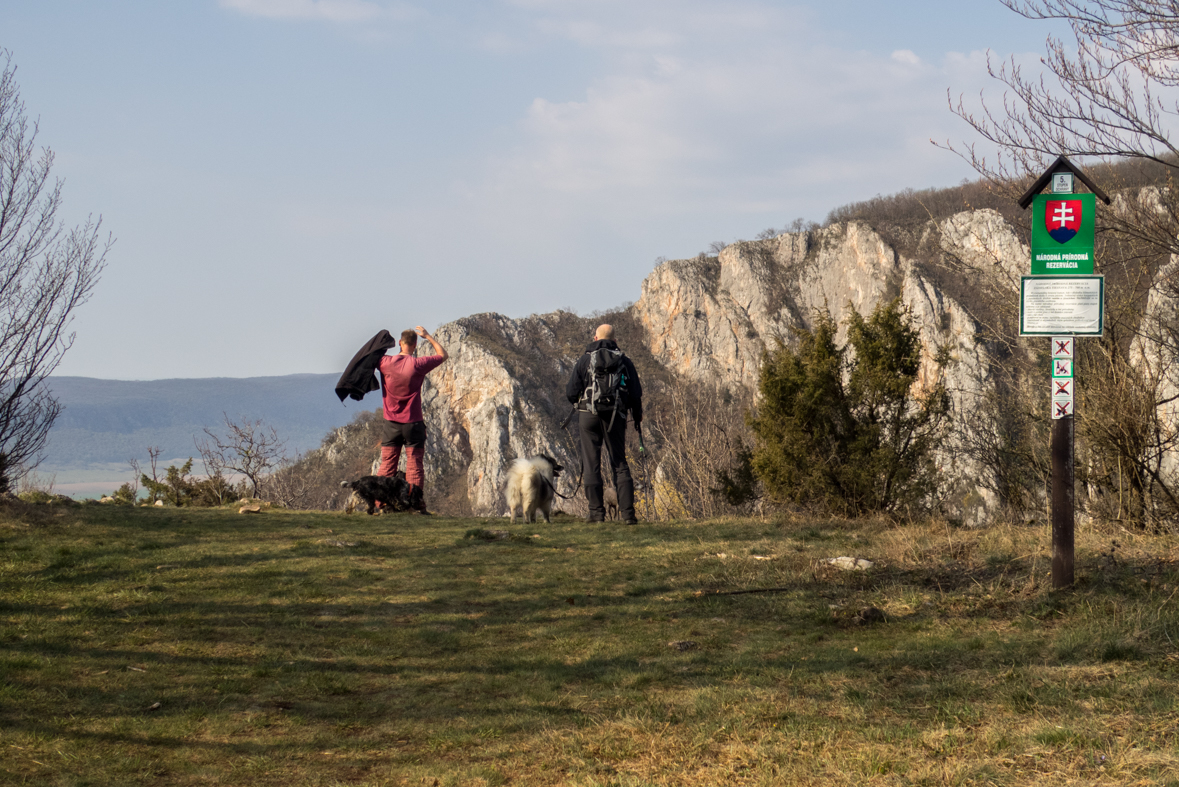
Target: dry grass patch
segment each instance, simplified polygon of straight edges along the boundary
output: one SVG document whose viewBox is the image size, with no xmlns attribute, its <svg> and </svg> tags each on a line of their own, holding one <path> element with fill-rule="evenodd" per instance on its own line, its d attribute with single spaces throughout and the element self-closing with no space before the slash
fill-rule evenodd
<svg viewBox="0 0 1179 787">
<path fill-rule="evenodd" d="M 232 512 L 93 508 L 9 511 L 0 524 L 0 784 L 303 785 L 463 785 L 1174 784 L 1179 767 L 1179 709 L 1173 688 L 1179 661 L 1175 538 L 1116 532 L 1078 531 L 1078 585 L 1056 594 L 1047 587 L 1047 533 L 1011 525 L 966 531 L 938 523 L 818 520 L 738 520 L 631 527 L 564 522 L 533 525 L 493 542 L 464 535 L 505 526 L 499 521 L 401 516 L 365 517 L 274 511 L 247 520 Z M 872 560 L 868 571 L 839 571 L 824 561 L 842 555 Z"/>
</svg>

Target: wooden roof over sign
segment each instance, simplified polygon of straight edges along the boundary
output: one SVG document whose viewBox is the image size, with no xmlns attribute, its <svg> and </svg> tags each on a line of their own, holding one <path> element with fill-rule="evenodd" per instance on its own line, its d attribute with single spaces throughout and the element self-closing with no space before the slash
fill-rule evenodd
<svg viewBox="0 0 1179 787">
<path fill-rule="evenodd" d="M 1092 181 L 1080 168 L 1070 162 L 1065 156 L 1061 155 L 1033 184 L 1029 189 L 1018 201 L 1021 208 L 1026 209 L 1030 206 L 1033 200 L 1050 182 L 1053 175 L 1060 172 L 1070 172 L 1078 179 L 1095 195 L 1107 205 L 1111 203 L 1111 198 Z"/>
</svg>

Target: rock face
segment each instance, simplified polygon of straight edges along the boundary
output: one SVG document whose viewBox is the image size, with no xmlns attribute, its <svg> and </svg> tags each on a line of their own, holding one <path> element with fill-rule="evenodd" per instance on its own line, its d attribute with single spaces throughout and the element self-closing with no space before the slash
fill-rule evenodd
<svg viewBox="0 0 1179 787">
<path fill-rule="evenodd" d="M 987 379 L 985 350 L 974 341 L 980 327 L 964 309 L 921 272 L 919 265 L 895 251 L 878 233 L 864 223 L 852 222 L 810 232 L 780 235 L 772 240 L 736 243 L 724 249 L 718 257 L 665 263 L 643 282 L 642 297 L 632 308 L 647 331 L 652 353 L 678 374 L 755 388 L 760 357 L 777 342 L 791 343 L 791 326 L 813 327 L 815 313 L 827 309 L 840 321 L 850 308 L 867 315 L 881 302 L 900 295 L 912 311 L 928 353 L 947 348 L 953 362 L 943 370 L 928 356 L 919 381 L 934 385 L 943 376 L 957 413 L 969 412 Z M 940 251 L 998 286 L 1013 286 L 1009 274 L 1027 254 L 1001 217 L 991 210 L 954 216 L 940 227 L 930 226 L 925 234 L 940 237 Z M 972 520 L 983 516 L 997 501 L 975 483 L 979 469 L 963 462 L 952 441 L 942 458 L 942 468 L 959 513 Z M 838 341 L 846 341 L 846 326 L 841 324 Z"/>
<path fill-rule="evenodd" d="M 779 342 L 792 343 L 792 326 L 811 326 L 816 311 L 826 308 L 840 321 L 849 306 L 865 315 L 884 300 L 900 295 L 913 311 L 926 348 L 947 348 L 953 362 L 943 370 L 929 358 L 921 374 L 928 384 L 943 374 L 958 413 L 967 412 L 988 383 L 986 349 L 975 340 L 981 328 L 922 268 L 865 223 L 853 222 L 807 232 L 782 234 L 770 240 L 732 243 L 717 256 L 671 261 L 659 265 L 643 283 L 640 298 L 629 310 L 642 327 L 648 352 L 669 376 L 753 390 L 762 353 Z M 507 511 L 503 490 L 508 466 L 516 457 L 547 453 L 569 469 L 557 490 L 570 493 L 576 480 L 575 444 L 558 425 L 570 408 L 564 398 L 564 383 L 594 329 L 593 321 L 562 312 L 515 320 L 496 314 L 475 315 L 440 327 L 435 335 L 450 353 L 450 361 L 429 376 L 423 392 L 428 425 L 427 484 L 444 485 L 464 478 L 471 514 L 499 516 Z M 928 252 L 950 259 L 957 270 L 978 278 L 978 285 L 1017 292 L 1019 271 L 1026 265 L 1027 253 L 1010 227 L 994 211 L 974 211 L 927 226 L 918 242 Z M 966 519 L 981 518 L 996 501 L 977 486 L 978 469 L 962 463 L 951 445 L 944 458 L 943 472 L 956 486 L 952 497 Z M 559 508 L 576 513 L 579 505 L 563 501 Z"/>
<path fill-rule="evenodd" d="M 457 477 L 465 478 L 470 511 L 477 515 L 500 515 L 508 511 L 504 494 L 507 470 L 513 459 L 545 453 L 569 469 L 576 468 L 575 445 L 560 425 L 569 408 L 564 399 L 564 382 L 580 354 L 563 337 L 584 333 L 582 321 L 574 315 L 560 312 L 516 321 L 498 314 L 475 315 L 440 327 L 435 335 L 451 356 L 448 362 L 429 375 L 423 388 L 423 406 L 428 425 L 426 472 L 428 488 L 447 484 Z M 568 474 L 558 482 L 557 491 L 568 494 L 574 490 Z M 570 502 L 560 507 L 570 512 L 578 507 Z"/>
<path fill-rule="evenodd" d="M 1174 315 L 1179 314 L 1179 294 L 1173 286 L 1151 289 L 1143 314 L 1143 318 L 1134 341 L 1133 359 L 1145 373 L 1145 382 L 1156 390 L 1159 431 L 1154 437 L 1161 445 L 1179 446 L 1179 368 L 1168 348 L 1171 344 L 1167 337 L 1175 330 Z M 1171 450 L 1163 453 L 1157 460 L 1156 472 L 1171 477 L 1179 472 L 1179 451 Z M 1179 281 L 1179 258 L 1173 257 L 1157 274 L 1159 281 Z"/>
<path fill-rule="evenodd" d="M 633 307 L 648 334 L 652 353 L 680 375 L 721 380 L 748 388 L 755 386 L 761 354 L 777 341 L 791 342 L 791 326 L 812 327 L 816 312 L 827 308 L 839 320 L 849 307 L 865 315 L 883 301 L 901 295 L 914 312 L 924 342 L 930 347 L 952 342 L 954 352 L 973 357 L 976 326 L 962 309 L 919 273 L 911 262 L 900 257 L 868 225 L 856 222 L 806 233 L 786 234 L 768 241 L 736 243 L 724 249 L 718 257 L 663 263 L 642 285 L 642 297 Z M 838 341 L 846 341 L 846 328 L 841 325 Z"/>
</svg>

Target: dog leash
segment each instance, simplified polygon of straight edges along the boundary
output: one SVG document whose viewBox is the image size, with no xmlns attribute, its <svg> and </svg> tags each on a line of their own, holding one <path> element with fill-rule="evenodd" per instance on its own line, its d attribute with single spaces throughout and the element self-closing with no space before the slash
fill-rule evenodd
<svg viewBox="0 0 1179 787">
<path fill-rule="evenodd" d="M 638 438 L 639 444 L 640 462 L 646 477 L 646 450 L 643 440 L 641 427 L 636 423 L 634 427 Z M 579 468 L 579 476 L 578 481 L 573 491 L 574 496 L 582 486 L 585 470 L 580 450 L 576 452 Z M 573 415 L 577 410 L 576 404 L 558 428 L 565 431 Z M 614 463 L 609 441 L 604 439 L 602 444 L 606 451 L 611 466 L 613 469 Z M 547 479 L 541 476 L 557 496 L 567 500 L 572 499 L 572 496 L 565 496 L 560 494 Z M 599 414 L 598 419 L 602 420 Z"/>
<path fill-rule="evenodd" d="M 570 452 L 577 456 L 579 471 L 579 477 L 574 489 L 570 496 L 561 495 L 546 478 L 545 480 L 555 494 L 559 497 L 566 500 L 572 500 L 577 493 L 582 487 L 582 483 L 584 476 L 584 467 L 581 459 L 580 450 Z M 577 411 L 576 404 L 558 427 L 568 435 L 567 428 L 573 416 Z"/>
<path fill-rule="evenodd" d="M 576 404 L 571 408 L 570 412 L 561 423 L 559 426 L 560 429 L 565 430 L 568 425 L 577 409 Z"/>
<path fill-rule="evenodd" d="M 555 486 L 544 475 L 540 475 L 541 478 L 553 493 L 553 494 L 562 499 L 567 500 L 573 499 L 573 496 L 567 496 L 563 495 L 555 489 Z M 573 492 L 574 496 L 577 491 L 576 487 Z M 579 477 L 578 488 L 580 487 L 580 479 Z"/>
</svg>

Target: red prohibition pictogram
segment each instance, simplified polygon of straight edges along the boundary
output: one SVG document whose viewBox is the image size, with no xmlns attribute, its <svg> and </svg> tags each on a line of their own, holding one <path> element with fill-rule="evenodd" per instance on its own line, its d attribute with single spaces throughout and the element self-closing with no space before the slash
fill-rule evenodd
<svg viewBox="0 0 1179 787">
<path fill-rule="evenodd" d="M 1067 401 L 1053 402 L 1053 418 L 1059 418 L 1069 416 L 1073 414 L 1073 403 L 1072 399 Z"/>
<path fill-rule="evenodd" d="M 1064 380 L 1054 380 L 1055 388 L 1054 395 L 1063 395 L 1072 396 L 1072 379 L 1066 379 Z"/>
<path fill-rule="evenodd" d="M 1055 348 L 1054 355 L 1071 357 L 1071 340 L 1067 339 L 1062 340 L 1054 339 Z"/>
</svg>

